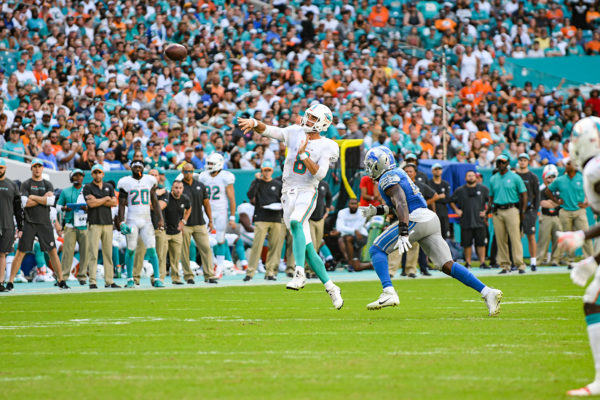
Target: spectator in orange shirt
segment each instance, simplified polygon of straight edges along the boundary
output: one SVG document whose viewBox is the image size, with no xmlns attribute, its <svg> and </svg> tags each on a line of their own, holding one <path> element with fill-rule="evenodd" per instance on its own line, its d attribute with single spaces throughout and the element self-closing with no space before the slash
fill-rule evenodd
<svg viewBox="0 0 600 400">
<path fill-rule="evenodd" d="M 339 71 L 335 70 L 332 74 L 332 78 L 326 81 L 323 85 L 323 90 L 326 92 L 331 94 L 332 96 L 337 97 L 337 90 L 342 84 L 341 79 L 341 75 Z"/>
<path fill-rule="evenodd" d="M 387 8 L 382 4 L 384 0 L 378 0 L 376 5 L 372 9 L 371 13 L 369 15 L 368 19 L 369 23 L 373 26 L 382 28 L 386 26 L 389 18 L 389 12 Z"/>
<path fill-rule="evenodd" d="M 381 198 L 376 185 L 372 179 L 368 176 L 363 176 L 360 181 L 360 185 L 359 186 L 361 193 L 359 205 L 364 207 L 370 205 L 377 206 L 381 204 Z"/>
<path fill-rule="evenodd" d="M 477 106 L 485 97 L 489 93 L 494 92 L 489 82 L 489 75 L 484 74 L 481 79 L 477 80 L 473 83 L 473 86 L 475 94 L 474 104 Z"/>
<path fill-rule="evenodd" d="M 593 40 L 587 43 L 586 46 L 586 51 L 590 54 L 596 54 L 600 53 L 600 32 L 596 31 L 593 36 Z"/>
<path fill-rule="evenodd" d="M 443 32 L 449 31 L 453 33 L 457 24 L 454 20 L 451 19 L 446 17 L 446 13 L 445 10 L 440 10 L 440 18 L 435 21 L 435 26 L 438 31 Z"/>
<path fill-rule="evenodd" d="M 464 87 L 459 91 L 459 95 L 463 103 L 466 104 L 473 106 L 475 104 L 475 100 L 476 90 L 474 87 L 470 78 L 466 78 L 464 83 Z"/>
<path fill-rule="evenodd" d="M 35 77 L 37 84 L 41 86 L 45 80 L 46 81 L 48 79 L 48 75 L 43 71 L 43 65 L 41 60 L 37 60 L 34 64 L 34 68 L 33 73 Z"/>
<path fill-rule="evenodd" d="M 569 39 L 575 36 L 577 32 L 577 28 L 575 26 L 571 25 L 570 19 L 569 18 L 565 18 L 565 22 L 563 28 L 562 26 L 561 31 L 562 33 L 565 38 Z"/>
<path fill-rule="evenodd" d="M 555 20 L 560 21 L 563 19 L 564 15 L 562 9 L 561 9 L 556 1 L 551 1 L 550 4 L 550 8 L 546 13 L 546 18 L 550 20 Z"/>
</svg>

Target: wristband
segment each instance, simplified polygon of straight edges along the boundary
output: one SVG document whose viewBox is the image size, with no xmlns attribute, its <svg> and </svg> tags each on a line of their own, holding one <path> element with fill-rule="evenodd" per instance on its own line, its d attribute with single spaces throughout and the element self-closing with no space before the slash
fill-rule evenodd
<svg viewBox="0 0 600 400">
<path fill-rule="evenodd" d="M 235 222 L 235 216 L 230 216 L 229 219 L 229 221 L 231 221 Z"/>
<path fill-rule="evenodd" d="M 183 224 L 186 225 L 187 225 L 187 220 L 183 219 L 182 220 Z"/>
<path fill-rule="evenodd" d="M 298 155 L 298 158 L 302 161 L 308 158 L 308 154 L 305 152 L 303 153 Z"/>
<path fill-rule="evenodd" d="M 253 128 L 256 128 L 258 125 L 258 121 L 255 119 L 253 118 L 251 119 L 253 123 Z"/>
<path fill-rule="evenodd" d="M 389 214 L 389 207 L 386 205 L 380 205 L 376 207 L 376 215 L 385 215 Z"/>
<path fill-rule="evenodd" d="M 408 231 L 408 225 L 404 223 L 399 223 L 399 235 L 402 236 L 408 236 L 409 232 Z"/>
</svg>

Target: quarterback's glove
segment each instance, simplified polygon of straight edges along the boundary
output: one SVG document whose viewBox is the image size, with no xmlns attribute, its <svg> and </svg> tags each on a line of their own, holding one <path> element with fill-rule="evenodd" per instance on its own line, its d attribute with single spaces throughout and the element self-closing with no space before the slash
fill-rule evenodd
<svg viewBox="0 0 600 400">
<path fill-rule="evenodd" d="M 127 235 L 131 233 L 132 231 L 130 227 L 125 223 L 121 223 L 120 227 L 120 231 L 123 235 Z"/>
<path fill-rule="evenodd" d="M 558 242 L 558 248 L 563 251 L 572 252 L 579 248 L 583 246 L 585 239 L 585 235 L 583 231 L 579 230 L 580 231 L 564 232 L 557 232 Z"/>
<path fill-rule="evenodd" d="M 570 276 L 573 283 L 579 286 L 584 287 L 589 279 L 594 273 L 597 269 L 598 265 L 593 257 L 589 257 L 571 265 L 573 268 L 571 271 Z"/>
<path fill-rule="evenodd" d="M 363 217 L 368 220 L 371 217 L 376 215 L 377 213 L 377 209 L 375 206 L 371 205 L 370 205 L 366 207 L 363 206 L 359 207 L 359 209 Z"/>
</svg>

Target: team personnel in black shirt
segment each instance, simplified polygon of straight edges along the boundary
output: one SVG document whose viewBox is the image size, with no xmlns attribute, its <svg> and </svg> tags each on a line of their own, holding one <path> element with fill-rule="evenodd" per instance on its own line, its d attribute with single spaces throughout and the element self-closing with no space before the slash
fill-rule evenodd
<svg viewBox="0 0 600 400">
<path fill-rule="evenodd" d="M 332 194 L 328 183 L 323 180 L 321 180 L 317 189 L 318 195 L 315 209 L 313 212 L 309 220 L 311 234 L 311 238 L 317 252 L 318 253 L 323 244 L 324 228 L 325 222 L 332 205 Z M 335 269 L 335 264 L 332 259 L 325 262 L 326 269 L 331 270 Z M 311 278 L 314 273 L 307 262 L 305 270 L 311 274 Z"/>
<path fill-rule="evenodd" d="M 172 283 L 178 285 L 182 285 L 183 283 L 180 278 L 179 273 L 179 262 L 182 252 L 183 236 L 182 231 L 192 212 L 190 198 L 184 194 L 184 184 L 180 181 L 175 181 L 172 186 L 171 192 L 168 196 L 166 206 L 163 210 L 166 229 L 166 243 L 171 267 L 170 271 Z"/>
<path fill-rule="evenodd" d="M 55 204 L 54 188 L 50 182 L 42 178 L 43 168 L 43 161 L 36 158 L 31 163 L 32 178 L 22 183 L 21 188 L 21 200 L 25 210 L 25 222 L 21 238 L 20 237 L 18 248 L 11 267 L 11 275 L 6 287 L 9 291 L 13 289 L 13 285 L 14 279 L 20 268 L 24 255 L 33 250 L 33 244 L 36 236 L 38 240 L 42 251 L 47 253 L 49 257 L 51 266 L 56 276 L 59 281 L 58 286 L 62 289 L 69 289 L 62 277 L 61 266 L 54 239 L 54 233 L 52 224 L 50 220 L 50 207 Z"/>
<path fill-rule="evenodd" d="M 23 229 L 23 212 L 21 202 L 21 197 L 19 189 L 15 183 L 9 179 L 5 177 L 6 169 L 7 168 L 4 159 L 0 159 L 0 203 L 2 206 L 0 209 L 0 292 L 7 291 L 3 284 L 5 279 L 6 265 L 6 258 L 7 254 L 12 253 L 15 237 L 15 225 L 14 220 L 16 220 L 17 226 L 16 236 L 20 237 Z"/>
<path fill-rule="evenodd" d="M 551 251 L 550 265 L 555 266 L 559 265 L 561 254 L 557 245 L 557 238 L 556 233 L 563 230 L 559 216 L 560 206 L 552 201 L 544 190 L 558 177 L 558 170 L 554 165 L 550 164 L 544 167 L 543 176 L 543 184 L 540 188 L 540 198 L 541 214 L 539 228 L 539 243 L 537 255 L 537 260 L 542 265 L 547 265 L 547 256 L 550 240 L 552 244 Z M 558 192 L 553 192 L 554 196 L 558 198 Z"/>
<path fill-rule="evenodd" d="M 427 184 L 436 192 L 437 196 L 435 210 L 441 225 L 441 233 L 443 238 L 446 239 L 450 236 L 450 228 L 447 204 L 449 204 L 451 192 L 450 184 L 441 177 L 443 169 L 442 165 L 439 163 L 435 163 L 432 167 L 432 178 Z"/>
<path fill-rule="evenodd" d="M 190 265 L 190 250 L 191 238 L 193 237 L 201 257 L 203 271 L 205 282 L 217 284 L 218 281 L 215 276 L 212 252 L 209 241 L 209 231 L 213 230 L 213 222 L 212 212 L 209 200 L 209 194 L 207 188 L 199 181 L 194 179 L 194 173 L 193 164 L 189 163 L 184 165 L 183 170 L 183 179 L 184 193 L 190 198 L 192 210 L 183 231 L 183 237 L 181 261 L 184 273 L 184 278 L 188 284 L 194 284 L 193 276 L 194 275 Z M 209 220 L 208 223 L 204 221 L 203 210 L 204 209 Z"/>
<path fill-rule="evenodd" d="M 82 195 L 88 207 L 88 257 L 89 289 L 97 289 L 97 284 L 96 279 L 98 259 L 98 253 L 100 241 L 102 241 L 102 251 L 104 270 L 105 287 L 117 288 L 121 287 L 113 282 L 114 274 L 114 268 L 112 256 L 113 221 L 111 208 L 118 204 L 113 185 L 103 182 L 104 172 L 102 165 L 96 164 L 91 169 L 93 181 L 85 185 L 82 191 Z"/>
<path fill-rule="evenodd" d="M 450 200 L 450 205 L 460 219 L 461 239 L 461 245 L 464 249 L 465 255 L 466 266 L 470 267 L 472 252 L 472 245 L 475 244 L 476 250 L 483 269 L 487 267 L 485 260 L 487 241 L 487 227 L 486 223 L 487 213 L 487 204 L 489 201 L 489 191 L 487 187 L 477 183 L 477 177 L 475 171 L 468 171 L 465 176 L 466 184 L 456 189 L 453 194 Z"/>
<path fill-rule="evenodd" d="M 260 173 L 251 184 L 247 195 L 254 208 L 253 222 L 254 228 L 254 238 L 246 274 L 244 281 L 250 281 L 256 272 L 265 239 L 268 235 L 268 252 L 265 267 L 265 280 L 276 280 L 277 271 L 286 230 L 285 226 L 282 222 L 283 214 L 281 206 L 281 197 L 282 183 L 281 179 L 272 179 L 273 167 L 271 161 L 267 160 L 262 164 Z"/>
<path fill-rule="evenodd" d="M 405 158 L 405 163 L 407 164 L 411 164 L 415 166 L 415 177 L 410 179 L 414 180 L 412 181 L 418 185 L 419 187 L 419 184 L 428 184 L 429 179 L 428 179 L 427 175 L 423 172 L 418 170 L 418 159 L 416 155 L 412 153 L 409 153 Z"/>
<path fill-rule="evenodd" d="M 536 175 L 528 169 L 530 158 L 527 153 L 520 153 L 518 160 L 518 167 L 515 172 L 521 177 L 527 189 L 527 198 L 528 202 L 522 223 L 522 232 L 527 236 L 530 256 L 530 267 L 532 271 L 536 271 L 536 255 L 537 251 L 536 232 L 536 224 L 540 200 L 539 181 Z"/>
</svg>

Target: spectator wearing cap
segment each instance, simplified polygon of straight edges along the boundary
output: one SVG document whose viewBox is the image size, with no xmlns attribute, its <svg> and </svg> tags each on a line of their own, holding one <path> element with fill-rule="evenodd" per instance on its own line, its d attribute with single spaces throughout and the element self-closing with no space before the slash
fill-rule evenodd
<svg viewBox="0 0 600 400">
<path fill-rule="evenodd" d="M 548 265 L 548 251 L 550 243 L 552 243 L 549 263 L 553 266 L 558 266 L 560 261 L 560 252 L 557 245 L 557 232 L 563 231 L 559 216 L 560 210 L 560 206 L 556 203 L 546 194 L 546 190 L 558 176 L 558 171 L 554 166 L 550 165 L 545 167 L 542 175 L 543 183 L 540 187 L 540 199 L 541 213 L 539 227 L 539 242 L 538 251 L 536 257 L 540 265 Z M 558 190 L 552 193 L 555 197 L 559 196 Z"/>
<path fill-rule="evenodd" d="M 10 130 L 9 141 L 5 143 L 0 152 L 3 157 L 7 157 L 9 159 L 24 162 L 26 159 L 18 154 L 25 155 L 30 155 L 28 150 L 23 143 L 21 136 L 21 131 L 17 126 L 13 126 Z"/>
<path fill-rule="evenodd" d="M 567 160 L 564 174 L 555 179 L 545 190 L 546 195 L 555 203 L 561 207 L 559 215 L 560 220 L 563 231 L 575 231 L 579 230 L 586 231 L 589 226 L 586 211 L 588 204 L 583 187 L 583 176 L 581 172 L 576 169 L 571 160 Z M 582 248 L 584 257 L 588 257 L 592 256 L 592 241 L 586 240 Z M 574 253 L 569 253 L 563 262 L 570 263 L 574 261 Z M 553 195 L 558 191 L 558 196 Z"/>
<path fill-rule="evenodd" d="M 57 210 L 63 213 L 63 243 L 61 264 L 62 276 L 62 280 L 68 280 L 71 270 L 77 244 L 78 246 L 79 260 L 79 265 L 77 269 L 76 277 L 81 286 L 87 284 L 88 264 L 87 260 L 88 256 L 87 250 L 88 242 L 87 219 L 87 213 L 80 206 L 86 202 L 80 196 L 83 189 L 82 183 L 84 176 L 84 172 L 79 169 L 73 169 L 69 175 L 72 186 L 66 188 L 61 191 L 57 204 Z M 71 208 L 73 204 L 78 204 L 79 208 Z"/>
<path fill-rule="evenodd" d="M 136 151 L 141 151 L 143 154 L 144 158 L 147 157 L 147 153 L 145 149 L 143 148 L 142 144 L 143 140 L 139 137 L 134 137 L 132 143 L 132 148 L 127 154 L 127 158 L 132 161 L 133 157 L 133 156 Z"/>
<path fill-rule="evenodd" d="M 116 155 L 115 150 L 113 147 L 108 147 L 105 151 L 105 156 L 104 165 L 103 165 L 106 171 L 110 171 L 125 170 L 125 168 L 123 165 L 120 161 L 116 159 Z"/>
<path fill-rule="evenodd" d="M 56 154 L 56 158 L 58 169 L 62 171 L 71 170 L 74 168 L 75 162 L 79 160 L 80 156 L 77 152 L 78 148 L 78 143 L 70 143 L 69 138 L 63 138 L 60 140 L 61 150 Z"/>
<path fill-rule="evenodd" d="M 187 111 L 189 109 L 194 109 L 197 103 L 201 100 L 199 95 L 193 89 L 195 84 L 189 80 L 183 84 L 183 90 L 173 97 L 173 101 L 180 107 Z"/>
<path fill-rule="evenodd" d="M 194 155 L 192 158 L 192 164 L 194 165 L 194 169 L 204 169 L 206 160 L 205 159 L 204 150 L 203 145 L 199 144 L 194 147 Z"/>
<path fill-rule="evenodd" d="M 99 244 L 102 242 L 102 251 L 104 270 L 105 287 L 117 288 L 120 287 L 113 282 L 114 270 L 112 255 L 113 223 L 111 208 L 118 205 L 113 186 L 103 181 L 104 175 L 104 168 L 100 165 L 96 164 L 91 169 L 93 181 L 85 185 L 81 193 L 87 205 L 88 225 L 88 263 L 89 285 L 90 289 L 97 289 L 96 274 L 97 273 Z"/>
<path fill-rule="evenodd" d="M 487 231 L 487 209 L 489 197 L 489 192 L 488 188 L 477 182 L 477 176 L 475 171 L 471 170 L 466 173 L 465 177 L 466 183 L 455 190 L 452 196 L 450 205 L 460 219 L 461 245 L 464 249 L 466 266 L 470 268 L 472 257 L 472 246 L 474 245 L 479 259 L 481 268 L 489 268 L 486 263 Z"/>
<path fill-rule="evenodd" d="M 285 226 L 282 222 L 283 214 L 280 201 L 281 197 L 282 183 L 281 179 L 272 179 L 273 163 L 265 160 L 261 166 L 261 170 L 251 184 L 247 194 L 250 203 L 254 205 L 253 227 L 246 220 L 243 226 L 245 231 L 255 233 L 244 281 L 250 281 L 255 275 L 265 240 L 268 236 L 268 248 L 265 277 L 266 280 L 276 280 L 277 272 L 286 230 Z"/>
<path fill-rule="evenodd" d="M 450 203 L 451 193 L 450 183 L 442 179 L 443 166 L 439 163 L 432 164 L 432 179 L 429 180 L 427 184 L 436 192 L 435 210 L 440 221 L 441 231 L 443 238 L 446 239 L 452 236 L 450 230 L 450 226 L 448 212 L 448 204 Z"/>
<path fill-rule="evenodd" d="M 523 252 L 520 228 L 528 205 L 527 190 L 521 177 L 509 169 L 508 157 L 500 154 L 496 159 L 496 167 L 498 171 L 491 178 L 489 184 L 489 207 L 493 213 L 493 222 L 498 251 L 497 260 L 502 268 L 500 274 L 510 273 L 511 267 L 508 248 L 510 239 L 512 255 L 515 264 L 518 268 L 520 273 L 525 273 L 525 265 L 523 261 Z"/>
<path fill-rule="evenodd" d="M 405 160 L 406 164 L 413 164 L 415 167 L 415 174 L 414 179 L 413 179 L 415 183 L 423 184 L 427 185 L 429 180 L 426 174 L 418 169 L 418 160 L 417 156 L 413 153 L 408 153 L 410 154 L 406 155 Z"/>
<path fill-rule="evenodd" d="M 539 185 L 539 181 L 536 175 L 528 169 L 530 158 L 527 153 L 521 153 L 518 157 L 518 164 L 515 171 L 521 178 L 527 189 L 527 198 L 528 202 L 522 223 L 522 228 L 523 234 L 527 236 L 530 256 L 530 269 L 535 272 L 537 261 L 536 256 L 537 252 L 536 233 L 536 225 L 540 200 Z"/>
</svg>

